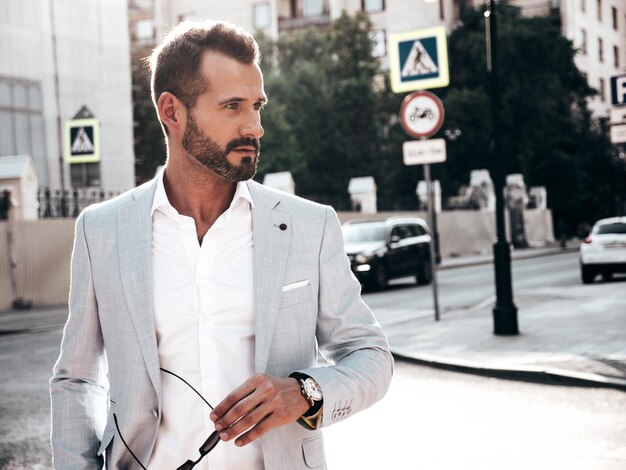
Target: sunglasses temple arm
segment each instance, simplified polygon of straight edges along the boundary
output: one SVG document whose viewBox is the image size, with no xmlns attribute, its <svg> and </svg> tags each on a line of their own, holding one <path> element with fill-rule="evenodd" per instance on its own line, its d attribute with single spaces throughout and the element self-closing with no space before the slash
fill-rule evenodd
<svg viewBox="0 0 626 470">
<path fill-rule="evenodd" d="M 178 375 L 166 369 L 162 368 L 160 368 L 160 370 L 177 378 L 180 380 L 193 390 L 207 405 L 212 410 L 214 409 L 213 408 L 207 400 L 190 384 L 184 379 Z"/>
<path fill-rule="evenodd" d="M 140 461 L 129 447 L 125 441 L 120 430 L 116 414 L 115 413 L 113 414 L 114 420 L 118 434 L 124 445 L 129 452 L 135 460 L 140 466 L 143 470 L 147 470 L 146 468 Z"/>
</svg>

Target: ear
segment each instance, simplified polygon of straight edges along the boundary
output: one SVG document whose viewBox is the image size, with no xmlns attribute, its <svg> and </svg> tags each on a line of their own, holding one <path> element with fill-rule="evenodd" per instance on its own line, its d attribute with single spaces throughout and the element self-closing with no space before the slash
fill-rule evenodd
<svg viewBox="0 0 626 470">
<path fill-rule="evenodd" d="M 157 101 L 157 108 L 159 117 L 161 121 L 168 129 L 169 133 L 182 133 L 184 129 L 186 120 L 186 109 L 185 107 L 176 96 L 169 92 L 163 92 L 159 97 Z"/>
</svg>

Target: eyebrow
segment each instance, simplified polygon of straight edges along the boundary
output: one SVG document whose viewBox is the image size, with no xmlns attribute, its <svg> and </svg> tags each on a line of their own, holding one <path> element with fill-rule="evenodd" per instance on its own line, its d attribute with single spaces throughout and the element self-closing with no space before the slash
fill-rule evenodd
<svg viewBox="0 0 626 470">
<path fill-rule="evenodd" d="M 238 102 L 236 103 L 248 101 L 247 99 L 239 97 L 233 97 L 226 99 L 219 102 L 219 105 L 224 105 L 229 103 Z M 262 96 L 258 98 L 255 102 L 258 102 L 267 103 L 268 101 L 267 97 Z"/>
</svg>

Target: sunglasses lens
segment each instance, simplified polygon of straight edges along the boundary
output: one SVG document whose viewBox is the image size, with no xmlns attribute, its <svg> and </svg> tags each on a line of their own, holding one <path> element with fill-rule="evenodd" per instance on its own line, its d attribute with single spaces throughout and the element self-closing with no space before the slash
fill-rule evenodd
<svg viewBox="0 0 626 470">
<path fill-rule="evenodd" d="M 201 454 L 204 455 L 211 451 L 217 444 L 220 440 L 218 431 L 214 431 L 204 443 L 201 447 L 200 450 Z"/>
</svg>

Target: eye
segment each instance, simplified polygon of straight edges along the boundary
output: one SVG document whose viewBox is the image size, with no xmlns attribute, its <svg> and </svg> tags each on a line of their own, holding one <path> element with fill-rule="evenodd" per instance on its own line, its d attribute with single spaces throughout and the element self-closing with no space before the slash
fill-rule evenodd
<svg viewBox="0 0 626 470">
<path fill-rule="evenodd" d="M 254 104 L 254 109 L 258 111 L 263 111 L 266 107 L 266 103 L 264 102 L 258 102 Z"/>
<path fill-rule="evenodd" d="M 239 107 L 239 103 L 235 102 L 233 102 L 225 105 L 225 108 L 231 110 L 237 110 Z"/>
</svg>

